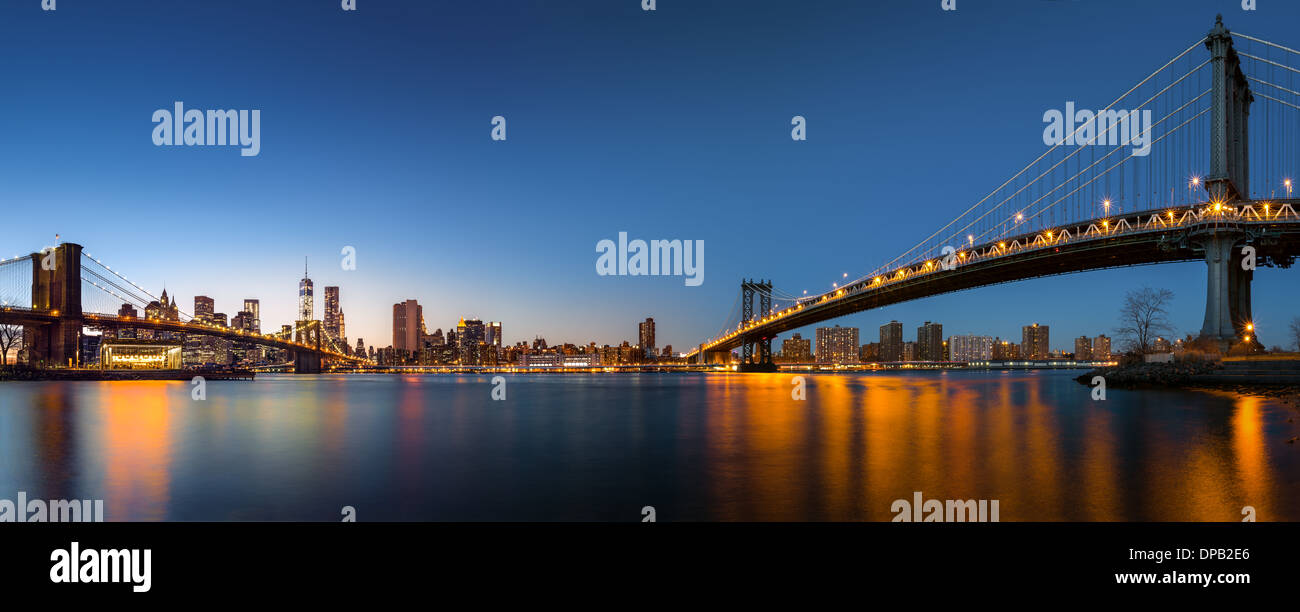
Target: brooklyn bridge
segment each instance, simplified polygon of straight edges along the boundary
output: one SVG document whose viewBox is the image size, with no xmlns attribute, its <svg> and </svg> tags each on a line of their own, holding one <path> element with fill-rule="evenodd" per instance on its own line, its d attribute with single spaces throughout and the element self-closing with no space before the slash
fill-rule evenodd
<svg viewBox="0 0 1300 612">
<path fill-rule="evenodd" d="M 176 319 L 108 314 L 110 310 L 125 305 L 142 312 L 148 312 L 148 304 L 159 299 L 85 252 L 80 244 L 62 243 L 25 256 L 0 261 L 0 324 L 22 326 L 27 363 L 39 367 L 76 367 L 80 365 L 80 350 L 83 328 L 91 328 L 107 332 L 127 329 L 213 337 L 247 344 L 284 350 L 295 373 L 319 373 L 326 362 L 365 363 L 322 333 L 320 321 L 298 321 L 288 334 L 263 334 L 222 326 L 187 315 Z"/>
</svg>

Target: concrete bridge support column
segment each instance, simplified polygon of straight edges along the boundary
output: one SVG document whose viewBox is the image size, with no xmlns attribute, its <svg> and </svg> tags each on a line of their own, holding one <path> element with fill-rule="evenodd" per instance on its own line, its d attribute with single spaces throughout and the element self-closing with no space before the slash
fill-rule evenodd
<svg viewBox="0 0 1300 612">
<path fill-rule="evenodd" d="M 1233 255 L 1234 246 L 1242 235 L 1230 232 L 1217 232 L 1196 239 L 1204 250 L 1207 267 L 1207 291 L 1205 315 L 1200 338 L 1216 341 L 1224 349 L 1237 338 L 1238 330 L 1234 320 L 1234 311 L 1249 313 L 1249 276 L 1240 275 L 1240 258 Z"/>
</svg>

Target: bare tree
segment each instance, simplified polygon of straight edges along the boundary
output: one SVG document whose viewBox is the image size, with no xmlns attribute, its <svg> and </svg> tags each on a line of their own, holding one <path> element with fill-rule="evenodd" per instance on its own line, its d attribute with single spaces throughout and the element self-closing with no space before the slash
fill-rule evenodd
<svg viewBox="0 0 1300 612">
<path fill-rule="evenodd" d="M 1120 326 L 1116 328 L 1116 334 L 1124 340 L 1129 350 L 1144 354 L 1149 353 L 1156 337 L 1172 335 L 1173 329 L 1169 322 L 1167 309 L 1173 298 L 1173 293 L 1166 289 L 1155 290 L 1148 287 L 1127 293 L 1120 315 Z"/>
<path fill-rule="evenodd" d="M 14 347 L 22 338 L 23 327 L 14 325 L 0 325 L 0 365 L 8 365 L 8 353 L 11 347 Z"/>
<path fill-rule="evenodd" d="M 1290 325 L 1290 330 L 1295 341 L 1298 350 L 1300 350 L 1300 317 L 1294 317 Z"/>
</svg>

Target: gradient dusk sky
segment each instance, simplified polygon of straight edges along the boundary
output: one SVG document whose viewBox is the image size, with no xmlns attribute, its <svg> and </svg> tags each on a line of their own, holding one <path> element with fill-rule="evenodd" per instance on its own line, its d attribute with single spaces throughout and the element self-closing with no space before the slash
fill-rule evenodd
<svg viewBox="0 0 1300 612">
<path fill-rule="evenodd" d="M 356 13 L 340 11 L 338 0 L 58 0 L 57 12 L 42 12 L 39 0 L 1 0 L 0 10 L 0 203 L 7 227 L 0 257 L 37 250 L 60 234 L 156 294 L 165 286 L 188 312 L 197 294 L 215 297 L 217 310 L 233 316 L 244 298 L 260 298 L 264 330 L 292 320 L 304 256 L 310 258 L 319 318 L 324 285 L 340 285 L 349 339 L 390 345 L 392 303 L 418 298 L 430 329 L 452 327 L 461 316 L 503 321 L 507 343 L 543 336 L 550 342 L 635 342 L 638 320 L 655 317 L 659 344 L 684 350 L 719 331 L 745 277 L 769 278 L 786 293 L 821 292 L 842 277 L 864 275 L 962 212 L 1044 150 L 1042 114 L 1071 100 L 1092 109 L 1103 106 L 1210 30 L 1218 12 L 1230 29 L 1300 48 L 1300 1 L 1260 0 L 1257 12 L 1242 11 L 1238 0 L 958 0 L 958 11 L 941 12 L 938 0 L 814 2 L 659 0 L 656 12 L 641 11 L 640 0 L 359 0 Z M 926 319 L 943 323 L 945 334 L 974 333 L 1020 339 L 1020 326 L 1036 322 L 1052 326 L 1052 348 L 1072 349 L 1071 337 L 1111 333 L 1124 292 L 1147 285 L 1174 291 L 1173 322 L 1180 334 L 1199 331 L 1204 305 L 1204 263 L 1184 263 L 1079 274 L 984 288 L 848 316 L 833 323 L 863 327 L 862 342 L 875 341 L 877 326 L 898 318 L 909 340 Z M 177 102 L 199 109 L 261 109 L 261 154 L 243 158 L 234 147 L 155 147 L 150 115 Z M 705 240 L 705 283 L 688 288 L 680 277 L 598 277 L 595 244 L 621 231 L 633 238 Z M 1282 343 L 1300 294 L 1300 271 L 1261 268 L 1254 278 L 1254 311 L 1266 344 Z M 808 141 L 790 140 L 794 115 L 808 118 Z M 495 114 L 507 117 L 508 141 L 489 139 Z M 357 270 L 341 270 L 340 249 L 357 249 Z"/>
</svg>

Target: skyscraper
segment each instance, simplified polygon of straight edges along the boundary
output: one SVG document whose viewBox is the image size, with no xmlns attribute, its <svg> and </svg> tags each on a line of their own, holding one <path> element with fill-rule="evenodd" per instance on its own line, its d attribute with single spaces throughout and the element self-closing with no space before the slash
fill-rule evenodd
<svg viewBox="0 0 1300 612">
<path fill-rule="evenodd" d="M 250 313 L 252 320 L 252 331 L 261 334 L 260 319 L 260 303 L 258 299 L 250 299 L 246 298 L 244 301 L 244 306 L 243 311 Z"/>
<path fill-rule="evenodd" d="M 860 347 L 858 341 L 859 330 L 855 327 L 842 327 L 838 326 L 830 328 L 816 328 L 816 358 L 818 363 L 841 364 L 858 363 Z"/>
<path fill-rule="evenodd" d="M 502 346 L 503 341 L 502 334 L 502 326 L 501 322 L 488 322 L 486 330 L 486 342 L 499 350 Z M 440 331 L 436 334 L 440 337 L 442 335 Z"/>
<path fill-rule="evenodd" d="M 476 319 L 466 320 L 462 318 L 459 322 L 457 328 L 457 339 L 459 346 L 460 363 L 464 365 L 473 365 L 479 363 L 480 352 L 478 345 L 485 342 L 485 327 L 482 321 Z"/>
<path fill-rule="evenodd" d="M 917 352 L 916 359 L 922 361 L 943 361 L 943 344 L 942 325 L 927 321 L 917 329 Z"/>
<path fill-rule="evenodd" d="M 1021 356 L 1025 359 L 1048 359 L 1050 350 L 1049 345 L 1049 326 L 1041 326 L 1036 323 L 1029 326 L 1022 326 L 1022 337 Z"/>
<path fill-rule="evenodd" d="M 393 305 L 393 337 L 392 346 L 395 351 L 405 354 L 420 349 L 420 337 L 422 325 L 422 308 L 414 298 Z"/>
<path fill-rule="evenodd" d="M 233 329 L 247 331 L 252 331 L 254 319 L 252 313 L 245 311 L 239 311 L 233 319 L 231 319 L 230 326 Z"/>
<path fill-rule="evenodd" d="M 215 311 L 214 306 L 214 300 L 206 296 L 196 296 L 194 299 L 194 320 L 202 322 L 210 322 Z"/>
<path fill-rule="evenodd" d="M 652 360 L 656 357 L 655 344 L 655 323 L 653 318 L 647 317 L 644 322 L 639 323 L 639 332 L 638 334 L 640 347 L 645 357 Z"/>
<path fill-rule="evenodd" d="M 895 362 L 903 360 L 902 324 L 896 321 L 892 321 L 889 323 L 881 326 L 879 331 L 880 345 L 880 360 L 884 362 Z"/>
<path fill-rule="evenodd" d="M 324 291 L 323 329 L 327 336 L 342 343 L 345 337 L 343 319 L 343 313 L 340 308 L 339 299 L 339 286 L 325 286 Z"/>
<path fill-rule="evenodd" d="M 299 298 L 298 321 L 309 321 L 313 320 L 314 312 L 314 285 L 307 273 L 306 261 L 305 259 L 304 272 L 304 276 L 299 285 Z"/>
</svg>

